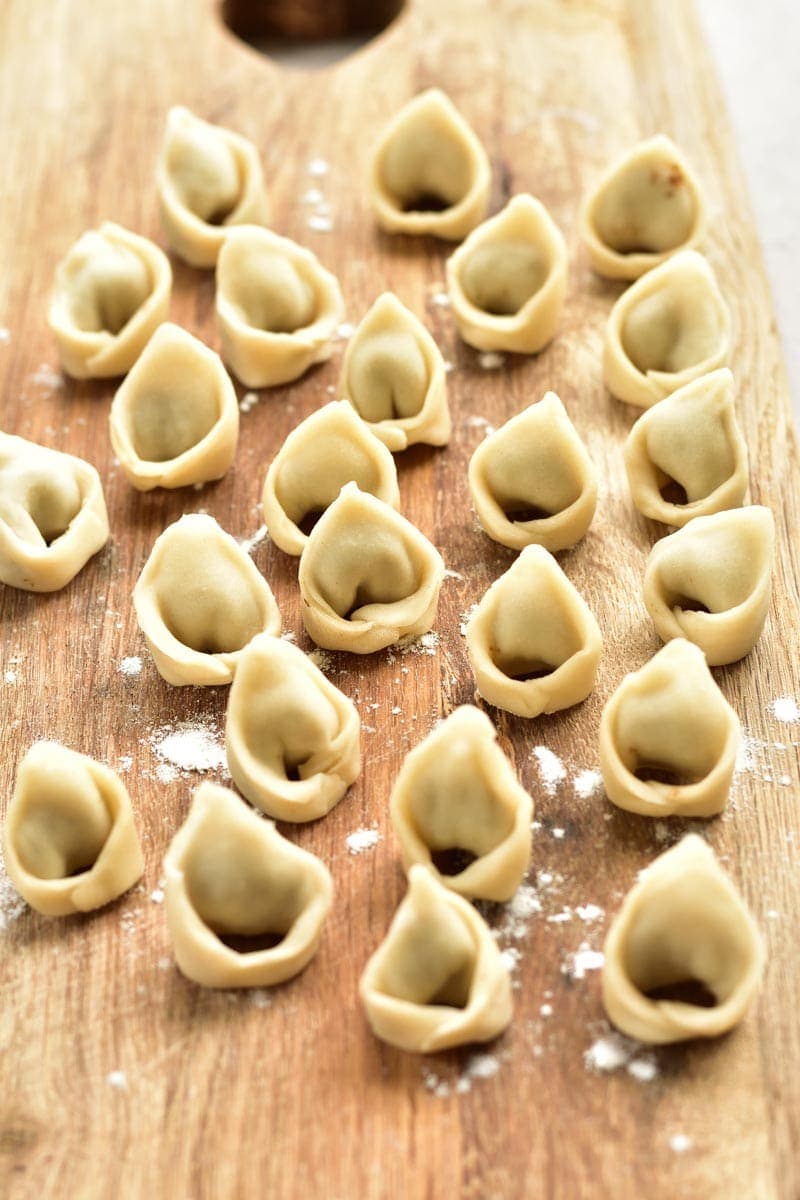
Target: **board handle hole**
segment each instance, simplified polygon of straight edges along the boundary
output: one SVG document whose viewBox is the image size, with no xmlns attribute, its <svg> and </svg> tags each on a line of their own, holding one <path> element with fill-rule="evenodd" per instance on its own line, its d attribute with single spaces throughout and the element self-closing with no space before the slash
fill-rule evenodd
<svg viewBox="0 0 800 1200">
<path fill-rule="evenodd" d="M 221 18 L 230 31 L 253 48 L 283 65 L 305 69 L 323 68 L 347 57 L 373 39 L 397 17 L 404 5 L 404 0 L 221 0 Z"/>
</svg>

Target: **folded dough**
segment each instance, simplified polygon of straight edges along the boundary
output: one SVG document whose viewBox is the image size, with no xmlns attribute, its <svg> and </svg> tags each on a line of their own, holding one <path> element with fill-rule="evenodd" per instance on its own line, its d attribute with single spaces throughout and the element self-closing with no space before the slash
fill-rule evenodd
<svg viewBox="0 0 800 1200">
<path fill-rule="evenodd" d="M 501 212 L 481 224 L 449 258 L 446 269 L 448 289 L 454 317 L 462 339 L 479 350 L 499 350 L 530 354 L 538 352 L 554 337 L 561 319 L 567 287 L 568 263 L 566 242 L 542 203 L 527 193 L 512 198 Z"/>
<path fill-rule="evenodd" d="M 62 916 L 94 910 L 119 897 L 141 877 L 144 863 L 128 794 L 119 777 L 106 766 L 54 742 L 35 742 L 20 763 L 3 830 L 3 854 L 9 878 L 26 901 L 39 912 L 48 916 Z"/>
<path fill-rule="evenodd" d="M 104 222 L 100 228 L 83 234 L 56 268 L 54 288 L 49 304 L 48 321 L 56 339 L 63 370 L 77 378 L 102 378 L 124 375 L 134 363 L 156 328 L 167 317 L 172 285 L 172 274 L 168 258 L 154 243 L 110 222 Z"/>
<path fill-rule="evenodd" d="M 314 527 L 300 559 L 299 584 L 303 602 L 303 622 L 310 637 L 323 648 L 366 654 L 400 641 L 429 631 L 435 618 L 445 566 L 437 550 L 408 520 L 374 496 L 361 492 L 355 483 L 348 483 Z"/>
<path fill-rule="evenodd" d="M 272 592 L 247 553 L 209 515 L 187 514 L 169 526 L 156 540 L 135 587 L 133 597 L 136 614 L 159 673 L 169 684 L 217 685 L 230 683 L 243 648 L 259 633 L 281 634 L 281 619 Z"/>
<path fill-rule="evenodd" d="M 667 1043 L 701 1037 L 718 1037 L 740 1022 L 759 985 L 765 957 L 761 936 L 741 897 L 719 865 L 710 847 L 698 835 L 688 835 L 644 870 L 626 898 L 609 931 L 604 948 L 605 959 L 602 977 L 603 1001 L 610 1020 L 627 1035 L 649 1043 Z"/>
<path fill-rule="evenodd" d="M 639 142 L 612 164 L 584 201 L 580 217 L 580 235 L 588 249 L 591 265 L 598 273 L 610 278 L 630 280 L 638 278 L 678 251 L 695 246 L 705 236 L 706 204 L 698 180 L 679 148 L 664 134 Z"/>
<path fill-rule="evenodd" d="M 184 975 L 203 986 L 220 988 L 269 986 L 287 980 L 300 972 L 316 953 L 334 889 L 329 871 L 318 858 L 281 837 L 271 821 L 265 821 L 229 790 L 206 781 L 195 790 L 189 816 L 172 841 L 164 860 L 166 916 L 177 962 Z"/>
<path fill-rule="evenodd" d="M 237 377 L 249 388 L 271 387 L 297 379 L 313 364 L 325 361 L 332 355 L 331 338 L 344 314 L 343 297 L 336 277 L 324 268 L 313 253 L 290 240 L 258 226 L 239 226 L 228 231 L 218 258 L 216 276 L 216 314 L 222 342 L 222 357 Z"/>
<path fill-rule="evenodd" d="M 226 718 L 226 749 L 230 773 L 238 788 L 252 803 L 274 819 L 295 822 L 311 821 L 325 815 L 338 803 L 360 772 L 360 717 L 353 703 L 341 693 L 297 646 L 267 633 L 255 637 L 241 653 L 230 692 Z"/>
<path fill-rule="evenodd" d="M 472 499 L 483 528 L 492 539 L 515 550 L 536 543 L 553 552 L 572 546 L 586 533 L 595 512 L 597 493 L 596 471 L 559 397 L 549 391 L 541 401 L 532 404 L 483 440 L 474 453 L 469 464 L 469 485 Z"/>
<path fill-rule="evenodd" d="M 362 491 L 371 493 L 394 508 L 399 508 L 399 493 L 396 468 L 390 452 L 361 419 L 347 401 L 332 401 L 308 417 L 289 434 L 268 469 L 262 499 L 264 519 L 271 538 L 282 550 L 291 555 L 301 554 L 309 538 L 303 526 L 307 528 L 334 502 L 345 482 L 354 481 Z"/>
<path fill-rule="evenodd" d="M 157 169 L 156 179 L 162 220 L 171 249 L 193 267 L 213 267 L 230 227 L 245 224 L 266 225 L 268 210 L 261 164 L 255 146 L 241 135 L 202 120 L 184 107 L 176 106 L 168 112 L 164 142 Z"/>
<path fill-rule="evenodd" d="M 647 408 L 704 374 L 726 364 L 730 351 L 730 315 L 709 263 L 697 251 L 687 250 L 675 255 L 642 277 L 619 297 L 610 314 L 605 333 L 603 368 L 605 383 L 611 393 L 619 399 L 642 408 Z"/>
<path fill-rule="evenodd" d="M 521 882 L 530 862 L 533 801 L 517 780 L 510 762 L 497 744 L 495 730 L 489 718 L 477 708 L 467 705 L 456 709 L 405 757 L 391 795 L 391 817 L 407 872 L 417 862 L 431 871 L 445 886 L 467 897 L 503 902 L 510 899 Z"/>
<path fill-rule="evenodd" d="M 593 688 L 602 648 L 602 638 L 597 623 L 585 602 L 554 559 L 542 546 L 532 545 L 525 548 L 509 570 L 490 586 L 468 621 L 466 633 L 467 650 L 480 695 L 490 704 L 523 717 L 531 718 L 575 705 L 585 699 Z"/>
<path fill-rule="evenodd" d="M 360 993 L 372 1031 L 385 1042 L 405 1050 L 429 1053 L 468 1043 L 490 1041 L 507 1027 L 513 1015 L 509 974 L 489 928 L 470 903 L 443 886 L 423 865 L 410 867 L 408 892 L 400 905 L 384 940 L 367 963 L 360 982 Z"/>
<path fill-rule="evenodd" d="M 675 392 L 644 413 L 633 426 L 625 446 L 625 464 L 634 504 L 644 516 L 680 528 L 693 518 L 736 507 L 743 502 L 748 486 L 748 459 L 747 448 L 736 419 L 733 400 L 733 376 L 726 367 L 703 376 Z"/>
<path fill-rule="evenodd" d="M 0 583 L 35 592 L 50 592 L 64 587 L 108 540 L 109 526 L 101 481 L 94 467 L 79 458 L 41 446 L 16 436 L 0 432 Z"/>
<path fill-rule="evenodd" d="M 444 360 L 434 340 L 419 320 L 391 293 L 386 292 L 378 298 L 363 319 L 346 349 L 339 381 L 339 393 L 349 401 L 375 434 L 392 451 L 400 451 L 419 442 L 437 446 L 445 445 L 450 439 L 451 423 L 447 399 Z"/>
<path fill-rule="evenodd" d="M 678 637 L 666 645 L 640 670 L 627 675 L 607 703 L 601 718 L 599 738 L 601 768 L 607 797 L 619 807 L 646 816 L 710 817 L 724 810 L 730 791 L 740 739 L 740 721 L 713 679 L 700 648 Z"/>
<path fill-rule="evenodd" d="M 137 490 L 147 491 L 157 487 L 176 488 L 222 478 L 235 457 L 239 427 L 239 410 L 235 389 L 218 355 L 178 326 L 167 322 L 159 327 L 114 397 L 109 416 L 111 443 L 125 475 Z"/>
<path fill-rule="evenodd" d="M 685 637 L 703 649 L 710 667 L 738 661 L 752 649 L 763 628 L 770 602 L 775 546 L 774 520 L 770 510 L 761 506 L 750 506 L 693 519 L 689 524 L 655 544 L 648 559 L 644 581 L 644 601 L 658 633 L 664 642 L 676 637 Z"/>
<path fill-rule="evenodd" d="M 435 87 L 416 96 L 400 110 L 383 131 L 373 152 L 370 168 L 369 194 L 378 224 L 389 233 L 428 234 L 447 240 L 460 240 L 483 219 L 487 211 L 491 178 L 488 158 L 480 141 L 446 94 Z"/>
</svg>

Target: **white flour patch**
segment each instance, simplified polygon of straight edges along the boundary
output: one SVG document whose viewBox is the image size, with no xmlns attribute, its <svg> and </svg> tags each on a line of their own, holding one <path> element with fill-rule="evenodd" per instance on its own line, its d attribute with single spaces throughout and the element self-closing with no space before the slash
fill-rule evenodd
<svg viewBox="0 0 800 1200">
<path fill-rule="evenodd" d="M 156 904 L 163 904 L 165 897 L 164 891 L 162 887 L 158 887 L 151 892 L 150 897 L 151 901 Z"/>
<path fill-rule="evenodd" d="M 42 363 L 30 377 L 30 382 L 36 386 L 42 387 L 51 391 L 59 389 L 64 386 L 64 381 L 62 375 L 48 364 Z"/>
<path fill-rule="evenodd" d="M 346 340 L 352 337 L 355 331 L 355 325 L 350 322 L 341 322 L 337 328 L 337 337 L 342 340 Z"/>
<path fill-rule="evenodd" d="M 127 1090 L 128 1082 L 126 1072 L 119 1070 L 113 1070 L 106 1077 L 107 1084 L 116 1090 L 122 1091 Z"/>
<path fill-rule="evenodd" d="M 431 301 L 435 306 L 445 308 L 450 307 L 450 298 L 447 292 L 442 290 L 435 290 L 431 296 Z"/>
<path fill-rule="evenodd" d="M 475 603 L 461 614 L 460 619 L 459 631 L 462 637 L 466 637 L 468 623 L 479 605 Z"/>
<path fill-rule="evenodd" d="M 11 338 L 11 332 L 9 328 L 5 327 L 0 327 L 0 344 L 6 344 L 10 342 Z"/>
<path fill-rule="evenodd" d="M 398 653 L 404 656 L 410 653 L 418 655 L 422 654 L 432 656 L 436 655 L 440 642 L 439 635 L 432 630 L 419 636 L 406 636 L 399 641 L 394 648 Z"/>
<path fill-rule="evenodd" d="M 378 844 L 380 837 L 378 830 L 374 828 L 360 828 L 347 836 L 345 840 L 348 851 L 351 855 L 359 855 L 374 848 Z"/>
<path fill-rule="evenodd" d="M 307 167 L 308 174 L 313 177 L 320 178 L 328 174 L 330 168 L 328 163 L 323 157 L 316 157 L 308 162 Z"/>
<path fill-rule="evenodd" d="M 597 905 L 589 904 L 576 906 L 575 911 L 576 915 L 582 920 L 587 923 L 592 923 L 603 918 L 605 914 L 603 908 Z"/>
<path fill-rule="evenodd" d="M 562 761 L 554 752 L 544 745 L 535 746 L 532 753 L 537 758 L 542 785 L 546 793 L 551 796 L 555 796 L 559 786 L 567 777 L 567 771 Z"/>
<path fill-rule="evenodd" d="M 28 907 L 26 903 L 16 890 L 7 875 L 2 859 L 0 857 L 0 932 L 6 931 L 11 925 L 25 913 Z"/>
<path fill-rule="evenodd" d="M 590 948 L 587 943 L 582 943 L 578 950 L 568 956 L 561 968 L 562 974 L 573 980 L 578 981 L 584 979 L 588 972 L 601 969 L 604 962 L 604 956 L 602 952 Z"/>
<path fill-rule="evenodd" d="M 333 222 L 330 216 L 318 212 L 310 215 L 307 220 L 306 225 L 311 229 L 318 232 L 331 232 L 334 227 Z"/>
<path fill-rule="evenodd" d="M 301 203 L 308 205 L 316 205 L 322 202 L 324 198 L 323 192 L 318 188 L 314 187 L 306 190 L 301 197 Z"/>
<path fill-rule="evenodd" d="M 219 730 L 207 719 L 194 722 L 182 722 L 174 726 L 164 726 L 154 732 L 151 743 L 156 754 L 161 761 L 156 770 L 157 777 L 163 782 L 171 782 L 179 773 L 219 771 L 227 772 L 227 762 L 223 739 Z"/>
<path fill-rule="evenodd" d="M 640 1043 L 615 1031 L 611 1030 L 596 1039 L 583 1054 L 586 1070 L 599 1073 L 614 1072 L 624 1067 L 631 1076 L 641 1082 L 649 1082 L 658 1076 L 658 1068 L 654 1055 Z"/>
<path fill-rule="evenodd" d="M 499 928 L 499 935 L 514 940 L 518 940 L 526 936 L 531 919 L 542 913 L 542 905 L 541 900 L 535 888 L 529 884 L 522 884 L 512 898 L 505 907 L 503 921 Z"/>
<path fill-rule="evenodd" d="M 14 685 L 17 683 L 18 679 L 17 673 L 13 670 L 7 670 L 4 675 L 4 683 L 10 685 Z"/>
<path fill-rule="evenodd" d="M 308 657 L 311 662 L 320 670 L 324 672 L 328 671 L 332 668 L 334 661 L 333 656 L 327 651 L 320 648 L 317 648 L 309 652 Z"/>
<path fill-rule="evenodd" d="M 258 393 L 252 391 L 248 391 L 243 396 L 239 404 L 240 413 L 247 414 L 260 402 L 260 397 Z"/>
<path fill-rule="evenodd" d="M 800 708 L 795 698 L 788 696 L 776 698 L 769 703 L 768 709 L 772 716 L 778 721 L 783 723 L 794 724 L 800 722 Z"/>
<path fill-rule="evenodd" d="M 692 1145 L 692 1139 L 688 1136 L 682 1133 L 679 1133 L 669 1136 L 669 1146 L 672 1151 L 679 1154 L 684 1153 L 690 1149 Z"/>
<path fill-rule="evenodd" d="M 120 673 L 128 677 L 133 677 L 137 676 L 141 673 L 143 664 L 140 656 L 129 656 L 124 658 L 120 661 L 118 669 Z"/>
<path fill-rule="evenodd" d="M 268 533 L 266 525 L 262 524 L 256 531 L 254 535 L 248 539 L 243 539 L 239 541 L 239 546 L 247 553 L 251 553 L 259 544 L 268 539 Z"/>
<path fill-rule="evenodd" d="M 502 368 L 505 364 L 505 356 L 499 353 L 493 351 L 490 351 L 479 354 L 479 364 L 481 368 L 486 371 L 493 371 Z"/>
<path fill-rule="evenodd" d="M 253 1006 L 259 1009 L 264 1009 L 269 1008 L 272 1004 L 272 996 L 266 989 L 260 988 L 255 988 L 250 993 L 250 1000 Z"/>
<path fill-rule="evenodd" d="M 601 790 L 603 785 L 602 776 L 598 770 L 590 769 L 580 770 L 573 780 L 573 789 L 576 796 L 581 799 L 588 799 L 594 796 Z"/>
</svg>

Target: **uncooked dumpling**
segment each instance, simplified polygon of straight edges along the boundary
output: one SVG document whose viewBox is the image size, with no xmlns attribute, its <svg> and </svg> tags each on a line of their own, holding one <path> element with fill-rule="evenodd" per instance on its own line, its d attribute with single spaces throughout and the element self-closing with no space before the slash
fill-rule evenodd
<svg viewBox="0 0 800 1200">
<path fill-rule="evenodd" d="M 483 440 L 473 454 L 469 467 L 469 486 L 477 514 L 486 533 L 496 541 L 513 549 L 521 549 L 528 544 L 538 544 L 553 552 L 572 546 L 586 533 L 594 514 L 597 496 L 596 471 L 559 397 L 549 391 L 541 401 L 532 404 Z"/>
<path fill-rule="evenodd" d="M 328 360 L 332 352 L 331 339 L 344 315 L 343 300 L 337 279 L 321 265 L 313 253 L 289 239 L 257 226 L 238 226 L 228 232 L 218 258 L 216 310 L 222 345 L 222 357 L 239 380 L 251 389 L 273 386 L 296 380 L 313 364 Z"/>
<path fill-rule="evenodd" d="M 168 112 L 165 137 L 157 170 L 157 185 L 162 219 L 170 246 L 185 261 L 196 267 L 213 267 L 230 227 L 245 224 L 266 224 L 268 210 L 261 164 L 255 146 L 239 134 L 200 119 L 184 107 L 176 106 Z"/>
<path fill-rule="evenodd" d="M 352 702 L 337 689 L 299 648 L 284 640 L 267 634 L 255 637 L 241 653 L 229 698 L 226 720 L 226 752 L 232 778 L 245 797 L 274 819 L 296 822 L 315 820 L 333 809 L 360 772 L 360 717 Z"/>
<path fill-rule="evenodd" d="M 446 444 L 450 438 L 451 424 L 447 398 L 444 360 L 434 340 L 418 319 L 392 293 L 384 293 L 375 302 L 358 327 L 346 350 L 339 382 L 339 393 L 349 401 L 375 434 L 392 451 L 400 451 L 419 442 L 439 446 Z"/>
<path fill-rule="evenodd" d="M 512 566 L 488 589 L 469 620 L 466 632 L 468 654 L 480 695 L 491 704 L 522 717 L 531 718 L 575 705 L 585 699 L 593 688 L 603 643 L 597 623 L 585 602 L 553 558 L 541 545 L 526 546 Z"/>
<path fill-rule="evenodd" d="M 79 458 L 35 444 L 19 437 L 0 432 L 0 582 L 22 589 L 39 592 L 50 592 L 64 587 L 106 542 L 109 535 L 107 512 L 100 478 L 94 467 Z"/>
<path fill-rule="evenodd" d="M 46 916 L 62 916 L 94 910 L 117 898 L 140 878 L 144 864 L 128 793 L 118 776 L 104 765 L 59 744 L 43 741 L 33 744 L 19 765 L 14 793 L 7 812 L 3 833 L 3 852 L 7 874 L 26 902 Z"/>
<path fill-rule="evenodd" d="M 610 278 L 630 280 L 638 278 L 678 251 L 695 246 L 704 236 L 706 208 L 700 185 L 683 154 L 669 137 L 659 135 L 637 144 L 614 162 L 588 196 L 582 207 L 579 228 L 593 268 L 600 274 Z"/>
<path fill-rule="evenodd" d="M 207 514 L 187 514 L 171 525 L 157 538 L 132 595 L 137 617 L 160 675 L 170 684 L 217 685 L 230 683 L 242 650 L 258 633 L 281 634 L 280 616 L 272 592 L 247 553 Z"/>
<path fill-rule="evenodd" d="M 644 413 L 633 426 L 625 446 L 625 464 L 634 504 L 647 517 L 679 528 L 696 517 L 736 507 L 743 502 L 748 486 L 748 460 L 747 449 L 736 419 L 733 401 L 733 378 L 728 368 L 721 368 L 681 388 Z"/>
<path fill-rule="evenodd" d="M 698 518 L 654 545 L 647 562 L 644 583 L 644 602 L 662 641 L 683 636 L 703 649 L 710 667 L 738 661 L 754 647 L 763 627 L 770 602 L 775 545 L 774 519 L 770 510 L 758 505 Z"/>
<path fill-rule="evenodd" d="M 410 868 L 408 892 L 398 908 L 387 935 L 368 962 L 360 982 L 360 993 L 372 1031 L 381 1039 L 404 1050 L 431 1053 L 459 1045 L 490 1040 L 503 1031 L 511 1021 L 512 1009 L 510 978 L 497 945 L 483 919 L 469 902 L 443 886 L 424 866 L 417 865 Z"/>
<path fill-rule="evenodd" d="M 679 637 L 666 645 L 643 668 L 626 676 L 604 708 L 600 726 L 600 763 L 607 797 L 619 807 L 647 816 L 709 817 L 723 811 L 729 795 L 740 739 L 740 722 L 711 675 L 701 649 Z"/>
<path fill-rule="evenodd" d="M 369 191 L 377 222 L 384 230 L 416 235 L 427 234 L 449 240 L 460 240 L 484 218 L 488 207 L 490 180 L 489 161 L 481 142 L 448 97 L 439 89 L 433 88 L 421 93 L 404 106 L 383 131 L 373 153 L 370 170 Z"/>
<path fill-rule="evenodd" d="M 277 984 L 298 974 L 315 955 L 334 892 L 330 872 L 318 858 L 281 837 L 272 822 L 264 820 L 228 789 L 205 782 L 196 789 L 188 817 L 173 840 L 164 859 L 166 916 L 178 966 L 188 978 L 209 988 L 260 987 Z"/>
<path fill-rule="evenodd" d="M 447 283 L 455 320 L 462 339 L 479 350 L 504 351 L 532 354 L 538 352 L 554 337 L 561 319 L 567 284 L 568 266 L 566 242 L 542 203 L 530 195 L 523 194 L 513 197 L 502 211 L 479 226 L 447 261 Z"/>
<path fill-rule="evenodd" d="M 147 491 L 157 487 L 176 488 L 222 478 L 233 461 L 238 440 L 239 412 L 235 389 L 217 354 L 187 332 L 172 323 L 160 326 L 114 397 L 109 418 L 112 445 L 126 476 L 137 490 Z"/>
<path fill-rule="evenodd" d="M 282 550 L 291 555 L 301 554 L 308 540 L 308 530 L 337 497 L 344 484 L 353 480 L 362 491 L 371 493 L 394 508 L 399 508 L 399 493 L 396 468 L 391 454 L 346 401 L 333 401 L 309 416 L 289 434 L 268 469 L 262 499 L 264 519 L 271 538 Z"/>
<path fill-rule="evenodd" d="M 711 848 L 698 835 L 689 835 L 650 864 L 625 898 L 606 938 L 602 980 L 604 1005 L 610 1020 L 626 1035 L 652 1044 L 723 1035 L 741 1020 L 756 993 L 763 970 L 765 955 L 761 936 L 741 897 L 718 863 Z"/>
<path fill-rule="evenodd" d="M 427 632 L 435 619 L 444 566 L 440 554 L 417 528 L 381 500 L 360 491 L 355 483 L 348 483 L 320 519 L 309 538 L 300 560 L 299 582 L 303 603 L 303 622 L 311 638 L 323 648 L 369 654 L 401 640 Z"/>
<path fill-rule="evenodd" d="M 510 899 L 523 879 L 530 860 L 533 802 L 521 786 L 506 756 L 498 746 L 496 732 L 489 718 L 476 707 L 464 706 L 456 709 L 405 757 L 391 796 L 391 817 L 407 871 L 417 862 L 428 868 L 444 885 L 466 897 L 503 902 Z"/>
<path fill-rule="evenodd" d="M 710 265 L 699 253 L 688 249 L 675 255 L 642 277 L 619 297 L 610 314 L 605 333 L 603 368 L 605 383 L 611 393 L 619 399 L 642 408 L 648 408 L 676 390 L 726 363 L 730 352 L 730 315 Z"/>
<path fill-rule="evenodd" d="M 159 324 L 167 318 L 173 275 L 167 257 L 154 243 L 109 221 L 98 229 L 84 233 L 58 265 L 48 312 L 48 321 L 56 339 L 63 369 L 75 378 L 96 378 L 123 375 L 130 369 Z"/>
</svg>

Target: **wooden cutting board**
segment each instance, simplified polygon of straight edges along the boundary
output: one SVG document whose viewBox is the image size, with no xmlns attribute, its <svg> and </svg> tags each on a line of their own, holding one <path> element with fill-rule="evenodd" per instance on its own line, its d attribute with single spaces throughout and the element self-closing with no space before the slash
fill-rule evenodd
<svg viewBox="0 0 800 1200">
<path fill-rule="evenodd" d="M 113 530 L 111 543 L 63 592 L 43 597 L 0 588 L 1 805 L 8 801 L 17 761 L 35 738 L 52 737 L 125 770 L 148 860 L 142 885 L 100 914 L 56 922 L 17 908 L 4 884 L 0 946 L 0 1194 L 13 1197 L 281 1197 L 662 1198 L 765 1200 L 800 1197 L 800 1031 L 798 726 L 778 722 L 769 702 L 798 692 L 797 459 L 782 358 L 752 217 L 717 83 L 689 0 L 410 0 L 398 21 L 364 51 L 319 74 L 283 70 L 239 42 L 223 27 L 213 0 L 84 5 L 75 0 L 7 0 L 0 10 L 2 168 L 0 220 L 0 389 L 3 429 L 89 458 L 102 472 Z M 441 548 L 448 566 L 432 653 L 334 658 L 331 677 L 362 709 L 364 776 L 330 817 L 287 834 L 331 865 L 337 897 L 318 956 L 301 977 L 267 995 L 204 992 L 175 970 L 157 889 L 163 852 L 185 815 L 198 773 L 166 770 L 158 752 L 166 727 L 203 720 L 218 737 L 227 696 L 224 689 L 172 689 L 157 676 L 133 617 L 130 590 L 157 534 L 183 512 L 206 509 L 239 539 L 256 534 L 264 469 L 288 431 L 332 394 L 342 352 L 292 386 L 265 393 L 243 419 L 237 462 L 223 482 L 198 492 L 135 494 L 113 462 L 106 429 L 113 384 L 62 381 L 44 312 L 56 262 L 81 231 L 110 218 L 160 241 L 153 171 L 167 110 L 175 102 L 251 136 L 263 153 L 277 230 L 309 245 L 340 278 L 353 323 L 382 289 L 392 289 L 427 322 L 449 362 L 454 435 L 446 451 L 416 448 L 398 458 L 403 510 Z M 774 509 L 780 541 L 773 603 L 764 636 L 746 661 L 714 673 L 748 731 L 748 756 L 727 814 L 701 827 L 749 901 L 769 944 L 769 965 L 759 1003 L 738 1030 L 715 1043 L 662 1049 L 612 1073 L 587 1071 L 583 1054 L 606 1033 L 596 970 L 574 980 L 561 968 L 583 943 L 599 949 L 607 923 L 639 870 L 691 823 L 656 823 L 613 810 L 601 792 L 581 797 L 580 771 L 596 769 L 598 715 L 625 672 L 642 664 L 659 646 L 640 597 L 647 548 L 664 531 L 634 514 L 623 476 L 621 446 L 636 414 L 605 393 L 599 368 L 603 324 L 619 288 L 592 275 L 575 236 L 578 200 L 603 163 L 639 138 L 661 130 L 675 136 L 697 168 L 711 201 L 708 253 L 734 314 L 738 407 L 753 461 L 752 499 Z M 552 388 L 561 394 L 601 473 L 600 509 L 588 537 L 561 562 L 596 611 L 607 645 L 595 693 L 574 711 L 529 723 L 494 712 L 502 741 L 537 804 L 531 877 L 543 910 L 517 923 L 516 1010 L 512 1028 L 477 1061 L 470 1050 L 422 1059 L 387 1048 L 370 1035 L 356 996 L 357 979 L 405 889 L 386 810 L 390 788 L 404 755 L 444 713 L 474 698 L 460 618 L 513 559 L 476 529 L 466 486 L 467 459 L 487 430 Z M 571 280 L 563 330 L 546 352 L 487 371 L 456 336 L 449 311 L 438 303 L 448 246 L 376 232 L 364 195 L 366 154 L 380 127 L 417 90 L 441 84 L 475 127 L 493 160 L 493 210 L 520 189 L 541 196 L 570 242 Z M 213 276 L 176 263 L 172 317 L 214 345 Z M 285 625 L 304 647 L 294 562 L 263 540 L 252 551 L 278 597 Z M 547 746 L 564 764 L 566 777 L 545 787 L 534 747 Z M 344 839 L 357 828 L 375 826 L 381 837 L 375 849 L 353 856 Z M 332 229 L 310 229 L 309 188 L 324 192 Z M 129 656 L 143 657 L 139 676 L 119 670 Z M 330 165 L 324 176 L 308 172 L 318 157 Z"/>
</svg>

